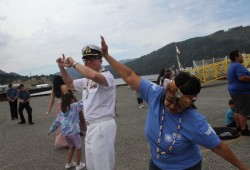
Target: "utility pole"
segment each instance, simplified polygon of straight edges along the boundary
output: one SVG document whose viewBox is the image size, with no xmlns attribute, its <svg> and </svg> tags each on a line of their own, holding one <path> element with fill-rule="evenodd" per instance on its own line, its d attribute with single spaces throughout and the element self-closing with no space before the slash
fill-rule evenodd
<svg viewBox="0 0 250 170">
<path fill-rule="evenodd" d="M 178 67 L 180 71 L 183 71 L 184 69 L 181 64 L 179 60 L 179 56 L 178 56 L 180 53 L 179 49 L 178 49 L 177 45 L 175 45 L 176 49 L 176 54 L 177 54 L 176 58 L 177 58 Z"/>
</svg>

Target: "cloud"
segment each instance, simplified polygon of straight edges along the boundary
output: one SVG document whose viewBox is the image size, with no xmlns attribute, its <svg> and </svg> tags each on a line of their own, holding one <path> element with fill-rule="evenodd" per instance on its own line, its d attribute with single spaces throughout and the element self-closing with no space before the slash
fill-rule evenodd
<svg viewBox="0 0 250 170">
<path fill-rule="evenodd" d="M 81 48 L 87 44 L 95 44 L 100 45 L 100 35 L 104 36 L 109 46 L 110 52 L 117 60 L 140 57 L 158 49 L 172 42 L 184 41 L 189 38 L 207 35 L 219 30 L 224 30 L 241 25 L 245 26 L 249 24 L 249 12 L 248 8 L 250 4 L 247 0 L 230 1 L 226 0 L 219 0 L 215 1 L 207 0 L 203 1 L 193 0 L 179 1 L 181 0 L 139 0 L 135 1 L 129 0 L 85 0 L 87 1 L 77 0 L 72 1 L 64 0 L 39 0 L 35 1 L 31 0 L 11 0 L 13 1 L 0 0 L 0 48 L 1 58 L 0 69 L 9 72 L 16 72 L 24 75 L 35 74 L 50 74 L 58 71 L 55 61 L 63 52 L 67 56 L 74 56 L 76 60 L 81 61 Z"/>
</svg>

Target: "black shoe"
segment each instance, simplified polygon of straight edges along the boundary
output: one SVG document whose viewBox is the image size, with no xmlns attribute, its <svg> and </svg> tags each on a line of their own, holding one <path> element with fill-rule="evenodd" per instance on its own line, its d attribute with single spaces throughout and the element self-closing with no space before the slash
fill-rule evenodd
<svg viewBox="0 0 250 170">
<path fill-rule="evenodd" d="M 239 126 L 240 127 L 236 127 L 236 131 L 239 132 L 241 132 L 241 127 Z"/>
<path fill-rule="evenodd" d="M 243 130 L 241 130 L 241 135 L 244 136 L 250 136 L 250 130 L 247 128 Z"/>
<path fill-rule="evenodd" d="M 29 122 L 30 125 L 35 124 L 33 122 Z"/>
<path fill-rule="evenodd" d="M 23 124 L 27 123 L 22 121 L 20 122 L 19 123 L 19 124 Z"/>
<path fill-rule="evenodd" d="M 13 120 L 16 118 L 12 117 L 12 121 Z"/>
<path fill-rule="evenodd" d="M 15 119 L 18 119 L 18 117 L 15 117 Z"/>
<path fill-rule="evenodd" d="M 82 132 L 79 133 L 80 136 L 84 136 L 84 133 Z"/>
</svg>

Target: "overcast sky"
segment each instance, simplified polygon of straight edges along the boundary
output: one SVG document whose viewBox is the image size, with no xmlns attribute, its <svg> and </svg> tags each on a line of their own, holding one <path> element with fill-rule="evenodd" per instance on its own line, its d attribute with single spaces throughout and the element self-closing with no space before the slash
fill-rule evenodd
<svg viewBox="0 0 250 170">
<path fill-rule="evenodd" d="M 100 35 L 104 36 L 109 47 L 110 54 L 118 60 L 133 58 L 137 58 L 152 52 L 172 42 L 179 42 L 194 37 L 207 35 L 219 30 L 224 30 L 241 25 L 246 26 L 250 25 L 250 0 L 0 0 L 0 69 L 6 72 L 15 72 L 22 75 L 30 75 L 52 74 L 59 71 L 55 61 L 63 53 L 67 56 L 73 56 L 77 61 L 81 62 L 81 48 L 87 44 L 93 44 L 100 45 Z M 107 61 L 104 61 L 103 65 L 107 65 Z"/>
</svg>

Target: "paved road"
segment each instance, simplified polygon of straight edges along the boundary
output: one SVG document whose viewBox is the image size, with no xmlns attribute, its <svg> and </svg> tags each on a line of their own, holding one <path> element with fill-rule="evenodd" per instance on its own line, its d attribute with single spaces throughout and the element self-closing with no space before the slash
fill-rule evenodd
<svg viewBox="0 0 250 170">
<path fill-rule="evenodd" d="M 12 121 L 10 117 L 8 102 L 0 102 L 0 170 L 59 170 L 64 169 L 64 165 L 67 155 L 67 149 L 54 149 L 53 143 L 56 135 L 47 136 L 48 128 L 56 117 L 53 113 L 47 117 L 43 114 L 47 109 L 49 96 L 32 98 L 31 105 L 33 109 L 34 125 L 19 125 L 17 120 Z M 116 170 L 147 170 L 149 157 L 149 149 L 147 141 L 144 134 L 144 126 L 147 108 L 139 109 L 137 105 L 136 99 L 132 91 L 125 86 L 117 87 L 117 113 L 120 115 L 116 117 L 118 129 L 116 141 Z M 209 84 L 203 87 L 196 103 L 199 111 L 204 114 L 212 126 L 224 126 L 225 111 L 227 110 L 227 103 L 229 98 L 226 81 L 216 81 L 218 82 Z M 237 169 L 209 150 L 202 148 L 203 154 L 203 170 L 234 170 Z M 226 141 L 231 149 L 236 153 L 236 155 L 250 167 L 250 137 L 241 137 L 234 140 Z M 26 119 L 28 114 L 24 113 Z M 84 155 L 84 148 L 81 153 Z"/>
</svg>

